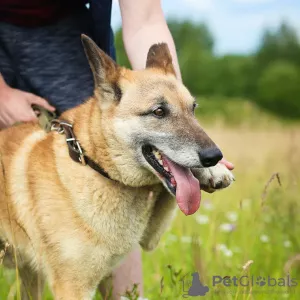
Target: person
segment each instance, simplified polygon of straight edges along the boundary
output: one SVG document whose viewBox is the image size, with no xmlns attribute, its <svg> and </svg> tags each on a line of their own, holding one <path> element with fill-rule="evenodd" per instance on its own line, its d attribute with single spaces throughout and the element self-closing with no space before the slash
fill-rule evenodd
<svg viewBox="0 0 300 300">
<path fill-rule="evenodd" d="M 93 78 L 79 37 L 83 33 L 93 38 L 101 48 L 115 59 L 112 31 L 110 26 L 111 6 L 111 0 L 84 0 L 2 0 L 0 4 L 0 130 L 10 126 L 17 122 L 36 121 L 37 117 L 32 108 L 33 103 L 52 111 L 56 110 L 58 114 L 81 103 L 93 93 Z M 119 0 L 122 20 L 123 39 L 127 56 L 133 69 L 139 70 L 144 68 L 148 51 L 153 44 L 160 42 L 167 43 L 171 53 L 178 80 L 181 80 L 179 66 L 175 46 L 163 13 L 160 0 Z M 137 283 L 140 295 L 143 295 L 141 253 L 137 248 L 125 259 L 124 263 L 113 272 L 113 298 L 118 299 L 127 289 L 131 289 L 133 283 Z M 222 161 L 230 170 L 233 166 L 228 161 Z"/>
</svg>

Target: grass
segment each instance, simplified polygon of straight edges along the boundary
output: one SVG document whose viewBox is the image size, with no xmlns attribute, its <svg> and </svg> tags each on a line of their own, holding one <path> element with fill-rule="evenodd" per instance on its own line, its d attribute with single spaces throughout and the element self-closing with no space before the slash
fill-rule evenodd
<svg viewBox="0 0 300 300">
<path fill-rule="evenodd" d="M 170 231 L 166 233 L 158 249 L 152 254 L 144 253 L 144 267 L 146 295 L 149 299 L 182 299 L 182 275 L 187 274 L 187 278 L 191 280 L 191 273 L 198 271 L 203 283 L 209 286 L 210 292 L 203 299 L 299 299 L 300 291 L 300 276 L 299 259 L 300 239 L 299 235 L 300 225 L 300 207 L 299 203 L 300 181 L 300 173 L 297 168 L 300 164 L 300 127 L 285 129 L 258 129 L 254 132 L 249 129 L 237 129 L 212 128 L 207 130 L 215 139 L 224 151 L 226 157 L 236 164 L 235 174 L 236 180 L 233 186 L 226 190 L 211 195 L 203 193 L 201 208 L 195 216 L 186 217 L 179 213 Z M 246 275 L 251 276 L 257 276 L 278 278 L 285 277 L 289 272 L 292 277 L 299 279 L 298 287 L 294 290 L 283 287 L 260 287 L 256 285 L 246 288 L 238 287 L 212 286 L 212 280 L 213 276 L 229 277 Z M 181 270 L 180 276 L 170 275 L 170 265 L 172 272 Z M 242 269 L 248 261 L 253 261 L 246 270 Z M 278 184 L 276 173 L 279 173 L 281 185 Z M 163 277 L 164 287 L 161 293 L 161 282 Z"/>
<path fill-rule="evenodd" d="M 268 300 L 299 299 L 300 291 L 300 206 L 299 202 L 300 186 L 300 126 L 284 123 L 247 104 L 228 103 L 226 108 L 219 108 L 228 111 L 212 120 L 213 110 L 209 113 L 204 107 L 216 105 L 203 101 L 199 109 L 208 112 L 201 119 L 210 136 L 220 145 L 227 159 L 233 161 L 236 166 L 235 172 L 236 182 L 229 189 L 213 194 L 202 194 L 202 201 L 200 209 L 195 215 L 186 217 L 179 211 L 172 227 L 164 236 L 158 248 L 153 253 L 143 253 L 145 292 L 145 297 L 151 300 L 163 299 L 170 300 L 183 299 L 182 279 L 184 275 L 185 290 L 189 288 L 193 272 L 199 272 L 202 283 L 208 286 L 210 290 L 205 297 L 189 297 L 193 299 L 244 299 L 264 299 Z M 0 266 L 0 299 L 13 299 L 17 289 L 15 272 L 3 270 Z M 255 281 L 257 277 L 285 278 L 287 274 L 298 280 L 298 287 L 258 286 Z M 233 276 L 254 276 L 254 285 L 246 287 L 238 286 L 227 287 L 221 284 L 212 285 L 212 276 L 220 276 L 229 282 Z M 52 299 L 49 292 L 45 292 L 45 299 Z M 231 126 L 223 127 L 226 122 Z M 229 121 L 230 115 L 234 121 Z"/>
<path fill-rule="evenodd" d="M 279 127 L 293 125 L 295 124 L 295 120 L 285 118 L 281 118 L 262 109 L 252 101 L 246 99 L 240 98 L 211 97 L 210 97 L 203 98 L 198 98 L 198 102 L 199 106 L 196 112 L 199 119 L 208 124 L 214 124 L 218 123 L 220 125 L 233 128 L 240 127 L 244 127 L 259 128 L 270 127 L 271 124 L 274 127 Z"/>
</svg>

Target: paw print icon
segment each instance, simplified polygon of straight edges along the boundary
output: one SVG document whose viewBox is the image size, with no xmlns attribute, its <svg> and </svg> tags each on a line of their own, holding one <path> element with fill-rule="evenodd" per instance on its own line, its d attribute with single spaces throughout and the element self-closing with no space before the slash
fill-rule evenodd
<svg viewBox="0 0 300 300">
<path fill-rule="evenodd" d="M 266 281 L 265 277 L 258 276 L 256 282 L 257 285 L 261 286 L 265 286 L 266 285 Z"/>
</svg>

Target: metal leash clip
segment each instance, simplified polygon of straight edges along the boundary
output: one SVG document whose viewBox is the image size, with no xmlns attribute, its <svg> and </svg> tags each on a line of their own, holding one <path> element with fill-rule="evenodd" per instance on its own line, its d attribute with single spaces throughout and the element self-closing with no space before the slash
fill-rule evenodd
<svg viewBox="0 0 300 300">
<path fill-rule="evenodd" d="M 61 125 L 61 121 L 57 119 L 53 119 L 52 121 L 51 119 L 51 124 L 50 131 L 55 131 L 59 133 L 59 134 L 63 134 L 64 133 L 64 129 Z"/>
<path fill-rule="evenodd" d="M 83 165 L 86 165 L 86 162 L 84 154 L 82 149 L 77 139 L 76 138 L 74 133 L 72 124 L 69 123 L 65 121 L 57 119 L 53 119 L 51 122 L 51 131 L 55 131 L 59 133 L 60 134 L 65 134 L 66 136 L 66 141 L 69 146 L 73 151 L 73 153 L 76 153 L 78 161 Z"/>
</svg>

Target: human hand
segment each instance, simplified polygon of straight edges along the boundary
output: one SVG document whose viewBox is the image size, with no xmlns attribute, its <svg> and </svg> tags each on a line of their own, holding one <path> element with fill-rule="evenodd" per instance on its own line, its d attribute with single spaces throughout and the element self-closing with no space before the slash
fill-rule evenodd
<svg viewBox="0 0 300 300">
<path fill-rule="evenodd" d="M 8 127 L 18 122 L 22 122 L 37 121 L 37 117 L 31 106 L 33 103 L 42 107 L 53 112 L 55 108 L 49 104 L 46 100 L 33 94 L 16 89 L 12 88 L 7 85 L 2 81 L 0 85 L 0 129 Z"/>
</svg>

